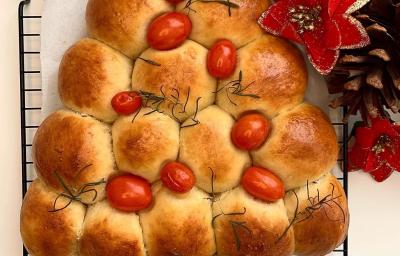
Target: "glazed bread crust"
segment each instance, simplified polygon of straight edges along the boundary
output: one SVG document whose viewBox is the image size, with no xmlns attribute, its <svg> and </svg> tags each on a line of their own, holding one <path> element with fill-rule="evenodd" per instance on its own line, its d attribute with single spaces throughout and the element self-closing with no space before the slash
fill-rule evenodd
<svg viewBox="0 0 400 256">
<path fill-rule="evenodd" d="M 190 191 L 184 194 L 175 193 L 158 183 L 153 186 L 154 204 L 149 208 L 139 213 L 143 231 L 144 237 L 148 255 L 174 255 L 197 256 L 209 256 L 214 254 L 216 250 L 215 246 L 213 229 L 211 223 L 212 217 L 211 202 L 207 199 L 208 195 L 195 187 Z"/>
<path fill-rule="evenodd" d="M 80 239 L 80 256 L 98 256 L 102 255 L 123 256 L 145 256 L 146 254 L 143 241 L 142 230 L 139 221 L 139 217 L 134 213 L 125 213 L 111 208 L 107 201 L 102 201 L 88 208 L 83 227 L 82 237 Z"/>
<path fill-rule="evenodd" d="M 237 186 L 239 184 L 242 173 L 246 167 L 250 166 L 251 161 L 247 152 L 241 151 L 234 146 L 231 141 L 230 136 L 231 129 L 234 123 L 234 119 L 228 114 L 215 105 L 212 105 L 197 114 L 197 120 L 201 122 L 198 125 L 181 129 L 180 150 L 179 160 L 189 166 L 193 171 L 196 177 L 196 185 L 209 193 L 214 189 L 214 192 L 222 192 Z M 183 125 L 191 123 L 191 120 L 187 120 Z M 213 185 L 211 181 L 214 174 Z"/>
<path fill-rule="evenodd" d="M 217 3 L 203 3 L 199 1 L 195 2 L 190 5 L 191 11 L 188 8 L 184 9 L 188 1 L 183 1 L 177 6 L 177 10 L 188 14 L 193 24 L 193 28 L 190 37 L 193 40 L 209 48 L 219 39 L 228 39 L 232 41 L 236 47 L 241 47 L 261 36 L 263 32 L 256 22 L 260 16 L 269 6 L 269 0 L 236 0 L 231 2 L 235 2 L 240 8 L 230 8 L 231 15 L 229 15 L 229 9 L 227 6 Z"/>
<path fill-rule="evenodd" d="M 34 165 L 38 175 L 45 183 L 58 192 L 66 192 L 62 182 L 63 182 L 73 191 L 78 192 L 85 184 L 105 180 L 114 172 L 114 162 L 111 147 L 111 143 L 110 128 L 106 125 L 91 117 L 64 110 L 60 110 L 50 115 L 41 125 L 36 132 L 33 143 L 32 154 Z M 104 198 L 104 183 L 96 186 L 90 187 L 97 190 L 97 197 L 93 201 L 94 193 L 83 193 L 81 199 L 86 203 L 93 203 Z"/>
<path fill-rule="evenodd" d="M 304 96 L 307 85 L 307 74 L 306 65 L 299 50 L 290 43 L 284 40 L 271 35 L 263 35 L 263 36 L 242 48 L 238 50 L 238 61 L 235 73 L 227 79 L 220 81 L 218 85 L 217 105 L 229 113 L 236 117 L 247 111 L 256 110 L 271 118 L 284 111 L 294 107 L 303 101 Z M 242 88 L 249 86 L 241 93 L 249 95 L 254 95 L 254 97 L 236 95 L 229 92 L 229 83 L 240 78 L 240 72 L 242 75 Z"/>
<path fill-rule="evenodd" d="M 167 3 L 167 1 L 161 0 L 89 0 L 86 9 L 86 23 L 89 36 L 103 42 L 118 50 L 127 56 L 131 58 L 137 57 L 140 53 L 148 47 L 146 36 L 148 26 L 153 19 L 163 13 L 172 10 L 172 6 Z"/>
<path fill-rule="evenodd" d="M 145 115 L 152 109 L 142 108 L 134 120 L 134 115 L 121 117 L 114 123 L 112 128 L 113 146 L 113 151 L 115 155 L 117 165 L 120 170 L 135 174 L 145 178 L 152 183 L 158 179 L 160 170 L 165 163 L 176 160 L 179 148 L 179 124 L 166 115 L 156 112 L 149 115 Z"/>
<path fill-rule="evenodd" d="M 274 203 L 266 203 L 255 199 L 246 192 L 240 187 L 233 190 L 223 193 L 213 206 L 213 215 L 218 217 L 215 218 L 214 225 L 218 252 L 220 255 L 241 256 L 277 256 L 292 255 L 294 248 L 294 239 L 293 230 L 285 231 L 289 224 L 283 200 L 279 200 Z M 237 240 L 239 240 L 240 247 L 239 249 Z"/>
<path fill-rule="evenodd" d="M 188 40 L 178 48 L 168 51 L 159 51 L 152 49 L 146 50 L 140 57 L 144 59 L 154 61 L 161 66 L 152 65 L 142 60 L 136 61 L 132 76 L 132 90 L 141 91 L 152 93 L 157 96 L 167 98 L 159 107 L 159 110 L 170 116 L 180 122 L 185 120 L 196 112 L 197 102 L 199 98 L 198 109 L 202 109 L 213 103 L 215 99 L 216 80 L 209 75 L 206 67 L 207 49 L 195 42 Z M 156 108 L 157 104 L 150 100 L 148 103 L 149 107 Z M 173 104 L 176 100 L 172 97 L 178 98 L 180 104 Z M 145 103 L 147 98 L 144 98 Z"/>
<path fill-rule="evenodd" d="M 307 185 L 288 193 L 285 198 L 285 205 L 288 211 L 288 215 L 291 220 L 295 219 L 293 227 L 296 241 L 296 255 L 310 255 L 314 256 L 327 254 L 333 250 L 343 242 L 347 234 L 349 222 L 349 215 L 346 196 L 341 184 L 333 175 L 327 174 L 319 180 L 314 182 L 309 182 L 308 187 Z M 294 211 L 298 202 L 298 212 Z M 312 208 L 318 209 L 313 212 Z M 297 194 L 298 200 L 296 199 Z"/>
<path fill-rule="evenodd" d="M 102 43 L 93 39 L 86 38 L 81 40 L 68 49 L 64 55 L 59 68 L 58 87 L 60 98 L 65 106 L 73 110 L 88 114 L 106 122 L 111 122 L 115 120 L 118 115 L 112 108 L 111 101 L 114 95 L 121 91 L 129 90 L 131 82 L 132 65 L 132 61 L 117 51 Z"/>
<path fill-rule="evenodd" d="M 69 207 L 61 211 L 55 212 L 50 212 L 53 208 L 57 195 L 39 179 L 36 179 L 30 186 L 24 199 L 21 210 L 20 223 L 21 235 L 25 245 L 30 254 L 34 256 L 78 256 L 78 240 L 85 214 L 85 207 L 80 203 L 76 202 L 72 202 Z M 68 199 L 62 197 L 57 202 L 56 207 L 62 207 L 68 203 Z"/>
<path fill-rule="evenodd" d="M 283 181 L 286 190 L 290 190 L 297 187 L 304 186 L 308 180 L 315 180 L 331 170 L 335 164 L 338 156 L 338 147 L 336 134 L 327 116 L 318 108 L 306 103 L 304 103 L 288 111 L 283 113 L 272 120 L 272 131 L 267 141 L 259 150 L 252 152 L 253 160 L 253 164 L 259 166 L 269 169 Z"/>
</svg>

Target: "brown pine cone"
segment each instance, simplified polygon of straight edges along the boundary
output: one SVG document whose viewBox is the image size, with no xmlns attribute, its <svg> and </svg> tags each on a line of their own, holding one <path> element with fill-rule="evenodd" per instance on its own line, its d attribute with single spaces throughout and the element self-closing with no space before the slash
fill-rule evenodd
<svg viewBox="0 0 400 256">
<path fill-rule="evenodd" d="M 331 94 L 342 93 L 344 94 L 331 102 L 330 106 L 334 108 L 341 106 L 347 106 L 349 109 L 348 114 L 343 121 L 347 121 L 349 115 L 353 115 L 360 111 L 364 120 L 368 120 L 368 116 L 375 117 L 379 115 L 386 116 L 388 115 L 385 109 L 390 110 L 395 113 L 399 112 L 400 106 L 400 0 L 371 0 L 368 4 L 358 11 L 353 14 L 366 28 L 371 40 L 371 44 L 365 48 L 346 50 L 342 50 L 337 65 L 334 69 L 331 74 L 326 77 L 328 84 L 328 89 Z"/>
</svg>

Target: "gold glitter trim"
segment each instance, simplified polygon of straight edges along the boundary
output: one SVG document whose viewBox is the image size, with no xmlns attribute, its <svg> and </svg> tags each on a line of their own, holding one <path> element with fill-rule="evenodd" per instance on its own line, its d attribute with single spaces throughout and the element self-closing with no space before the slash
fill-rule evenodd
<svg viewBox="0 0 400 256">
<path fill-rule="evenodd" d="M 268 27 L 267 27 L 263 24 L 263 20 L 270 14 L 271 9 L 270 7 L 267 11 L 263 12 L 261 16 L 259 17 L 258 22 L 258 23 L 261 27 L 263 29 L 267 32 L 276 36 L 281 36 L 281 32 L 283 31 L 277 31 L 273 30 Z M 282 26 L 282 30 L 283 28 L 285 26 Z M 272 17 L 272 18 L 276 20 L 276 19 Z"/>
<path fill-rule="evenodd" d="M 334 61 L 331 66 L 331 67 L 326 70 L 324 70 L 318 67 L 314 62 L 311 56 L 311 55 L 307 49 L 307 55 L 310 62 L 313 66 L 320 74 L 324 75 L 328 75 L 333 69 L 336 65 L 337 61 L 338 60 L 340 51 L 338 50 L 335 51 Z"/>
<path fill-rule="evenodd" d="M 348 14 L 350 14 L 360 9 L 369 2 L 371 1 L 369 0 L 359 0 L 357 1 L 351 5 L 347 11 L 345 12 Z"/>
<path fill-rule="evenodd" d="M 344 14 L 343 13 L 342 17 L 347 20 L 352 24 L 357 27 L 357 28 L 361 35 L 363 39 L 362 41 L 356 44 L 351 45 L 341 46 L 340 49 L 353 49 L 362 48 L 370 44 L 370 39 L 366 30 L 361 23 L 356 19 L 351 16 Z"/>
</svg>

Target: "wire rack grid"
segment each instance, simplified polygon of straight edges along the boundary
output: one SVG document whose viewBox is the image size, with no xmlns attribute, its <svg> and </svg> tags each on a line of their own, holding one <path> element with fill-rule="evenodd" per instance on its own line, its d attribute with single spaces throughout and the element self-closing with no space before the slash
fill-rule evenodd
<svg viewBox="0 0 400 256">
<path fill-rule="evenodd" d="M 21 183 L 24 196 L 30 184 L 36 177 L 31 156 L 32 143 L 34 135 L 41 122 L 41 99 L 42 95 L 41 82 L 40 59 L 40 29 L 41 15 L 25 15 L 24 11 L 31 1 L 25 0 L 20 2 L 18 10 L 19 28 L 19 49 L 20 71 L 20 96 L 21 136 L 22 162 L 21 164 L 22 172 L 22 178 Z M 348 125 L 340 121 L 346 113 L 346 109 L 342 109 L 335 114 L 331 121 L 340 139 L 338 143 L 342 146 L 341 155 L 338 160 L 339 165 L 343 171 L 335 171 L 334 173 L 341 182 L 346 192 L 348 191 L 347 162 L 347 155 L 343 152 L 347 152 L 348 130 Z M 333 251 L 332 256 L 348 256 L 348 237 L 343 244 Z M 29 255 L 25 247 L 23 250 L 23 256 Z"/>
</svg>

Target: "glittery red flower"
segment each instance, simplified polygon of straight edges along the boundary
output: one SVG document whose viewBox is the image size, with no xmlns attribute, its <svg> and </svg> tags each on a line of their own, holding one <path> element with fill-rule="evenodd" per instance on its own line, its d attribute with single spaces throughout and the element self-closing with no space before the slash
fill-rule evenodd
<svg viewBox="0 0 400 256">
<path fill-rule="evenodd" d="M 400 171 L 400 126 L 391 123 L 389 120 L 379 118 L 372 120 L 372 127 L 357 127 L 355 135 L 356 140 L 354 146 L 348 151 L 349 169 L 351 171 L 362 169 L 366 172 L 369 173 L 379 182 L 383 181 L 389 177 L 394 170 Z"/>
<path fill-rule="evenodd" d="M 271 33 L 294 41 L 305 45 L 310 60 L 314 67 L 322 74 L 328 74 L 333 68 L 339 56 L 339 49 L 351 49 L 364 47 L 370 43 L 368 35 L 365 29 L 360 22 L 353 18 L 350 14 L 360 8 L 370 0 L 279 0 L 260 16 L 259 23 L 262 28 Z"/>
</svg>

